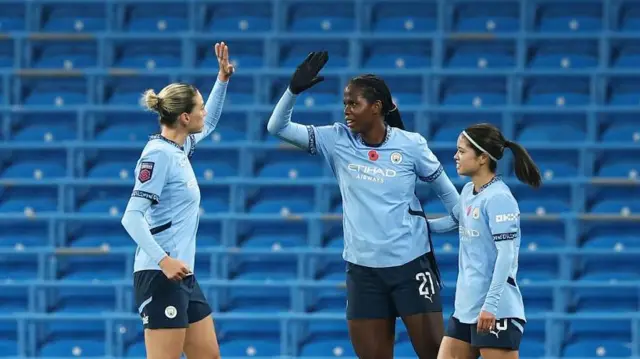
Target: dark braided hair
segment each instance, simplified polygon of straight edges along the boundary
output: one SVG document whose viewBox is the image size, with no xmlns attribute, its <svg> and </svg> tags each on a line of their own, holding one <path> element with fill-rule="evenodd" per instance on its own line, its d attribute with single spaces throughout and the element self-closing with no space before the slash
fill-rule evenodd
<svg viewBox="0 0 640 359">
<path fill-rule="evenodd" d="M 367 74 L 352 78 L 349 83 L 361 89 L 362 93 L 362 97 L 366 99 L 371 104 L 380 101 L 382 105 L 382 114 L 383 112 L 385 122 L 390 126 L 404 130 L 405 128 L 399 110 L 393 102 L 390 90 L 384 81 L 378 76 L 371 74 Z"/>
</svg>

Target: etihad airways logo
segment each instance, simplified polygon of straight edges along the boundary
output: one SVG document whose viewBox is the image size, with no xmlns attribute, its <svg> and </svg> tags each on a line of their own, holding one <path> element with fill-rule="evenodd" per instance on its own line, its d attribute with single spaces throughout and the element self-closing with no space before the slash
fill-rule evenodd
<svg viewBox="0 0 640 359">
<path fill-rule="evenodd" d="M 386 178 L 391 178 L 396 177 L 397 173 L 395 170 L 389 169 L 385 169 L 378 167 L 366 165 L 354 164 L 348 164 L 348 170 L 356 173 L 355 178 L 369 181 L 379 183 L 384 183 Z"/>
</svg>

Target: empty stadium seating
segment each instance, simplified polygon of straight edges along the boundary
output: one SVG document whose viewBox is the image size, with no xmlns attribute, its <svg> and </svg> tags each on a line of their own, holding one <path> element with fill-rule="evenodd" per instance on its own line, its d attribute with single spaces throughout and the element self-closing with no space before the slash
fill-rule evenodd
<svg viewBox="0 0 640 359">
<path fill-rule="evenodd" d="M 133 243 L 119 223 L 131 191 L 133 168 L 148 135 L 158 130 L 157 120 L 137 107 L 140 92 L 176 81 L 194 82 L 206 98 L 215 80 L 218 65 L 211 46 L 226 40 L 237 71 L 230 83 L 222 119 L 214 134 L 199 145 L 192 162 L 202 190 L 202 212 L 196 272 L 215 313 L 218 336 L 223 357 L 353 357 L 345 325 L 340 194 L 325 162 L 293 149 L 266 133 L 266 122 L 297 63 L 310 51 L 327 49 L 331 56 L 324 73 L 327 80 L 299 98 L 293 119 L 307 124 L 328 124 L 342 120 L 341 92 L 350 76 L 370 71 L 386 78 L 407 126 L 425 136 L 459 189 L 467 179 L 456 176 L 453 158 L 457 134 L 468 124 L 491 121 L 510 138 L 525 144 L 543 171 L 546 185 L 538 192 L 518 183 L 507 160 L 499 168 L 521 204 L 523 232 L 519 277 L 529 319 L 521 348 L 521 357 L 640 357 L 640 189 L 638 178 L 640 167 L 640 3 L 630 0 L 438 0 L 0 0 L 0 269 L 0 357 L 145 357 L 141 325 L 132 302 L 131 282 Z M 445 317 L 451 314 L 457 269 L 457 235 L 452 233 L 433 238 L 444 279 Z M 424 183 L 418 190 L 427 213 L 437 217 L 445 210 Z M 403 325 L 397 325 L 396 356 L 415 357 Z"/>
</svg>

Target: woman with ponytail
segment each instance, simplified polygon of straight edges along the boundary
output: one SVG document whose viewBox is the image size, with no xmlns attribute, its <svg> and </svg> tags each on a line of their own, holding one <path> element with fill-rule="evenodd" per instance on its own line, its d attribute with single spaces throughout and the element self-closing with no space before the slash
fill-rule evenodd
<svg viewBox="0 0 640 359">
<path fill-rule="evenodd" d="M 431 231 L 435 233 L 445 232 L 458 228 L 460 238 L 459 261 L 459 271 L 456 288 L 454 312 L 449 321 L 438 358 L 443 359 L 482 357 L 486 359 L 517 359 L 519 355 L 519 346 L 526 320 L 522 296 L 516 280 L 518 269 L 518 254 L 521 240 L 519 207 L 509 188 L 496 174 L 498 161 L 502 159 L 505 149 L 511 150 L 514 156 L 514 170 L 518 179 L 534 188 L 539 188 L 541 184 L 541 173 L 527 152 L 520 144 L 506 140 L 498 128 L 489 124 L 479 124 L 467 128 L 460 134 L 457 144 L 457 152 L 454 157 L 458 174 L 470 177 L 471 181 L 462 190 L 459 204 L 450 216 L 429 221 Z"/>
<path fill-rule="evenodd" d="M 328 60 L 327 52 L 316 52 L 311 54 L 297 68 L 286 91 L 278 103 L 267 126 L 270 133 L 311 153 L 322 155 L 338 180 L 343 205 L 344 257 L 346 264 L 347 304 L 346 310 L 350 336 L 356 356 L 362 359 L 393 358 L 396 317 L 402 318 L 418 358 L 433 358 L 437 355 L 444 330 L 440 292 L 440 277 L 433 252 L 425 214 L 415 191 L 417 178 L 429 183 L 450 213 L 458 201 L 459 195 L 425 140 L 420 134 L 405 131 L 399 111 L 385 82 L 375 75 L 362 75 L 350 80 L 343 93 L 345 122 L 326 126 L 305 126 L 291 121 L 291 116 L 297 95 L 323 80 L 318 74 Z"/>
</svg>

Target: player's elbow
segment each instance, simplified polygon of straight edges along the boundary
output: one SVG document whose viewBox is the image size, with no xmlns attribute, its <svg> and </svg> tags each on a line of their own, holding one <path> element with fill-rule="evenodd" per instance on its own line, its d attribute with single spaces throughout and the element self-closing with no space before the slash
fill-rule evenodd
<svg viewBox="0 0 640 359">
<path fill-rule="evenodd" d="M 271 117 L 268 122 L 267 127 L 267 131 L 272 135 L 277 136 L 280 132 L 282 130 L 281 126 L 278 125 L 277 120 L 274 116 L 271 116 Z"/>
<path fill-rule="evenodd" d="M 130 228 L 132 220 L 131 219 L 131 213 L 130 211 L 126 211 L 122 217 L 120 223 L 121 221 L 121 225 L 127 230 Z"/>
<path fill-rule="evenodd" d="M 126 231 L 130 233 L 132 228 L 135 226 L 139 218 L 138 219 L 136 215 L 140 212 L 129 210 L 125 210 L 125 212 L 122 218 L 121 219 L 121 224 L 125 229 Z"/>
</svg>

